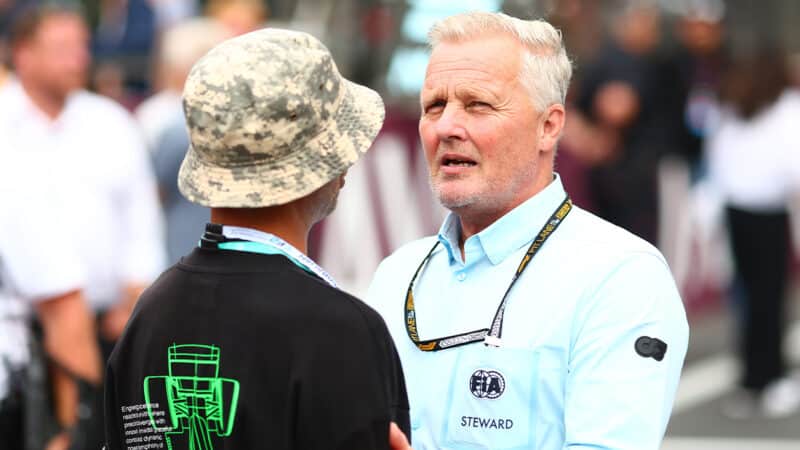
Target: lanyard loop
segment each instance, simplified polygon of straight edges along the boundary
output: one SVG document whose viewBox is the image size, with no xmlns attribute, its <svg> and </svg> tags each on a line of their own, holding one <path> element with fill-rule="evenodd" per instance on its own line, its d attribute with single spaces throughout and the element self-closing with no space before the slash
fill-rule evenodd
<svg viewBox="0 0 800 450">
<path fill-rule="evenodd" d="M 568 195 L 538 233 L 526 252 L 513 276 L 511 281 L 502 298 L 494 317 L 490 328 L 481 329 L 435 339 L 425 340 L 420 340 L 416 319 L 416 313 L 414 305 L 413 290 L 415 284 L 424 267 L 439 244 L 438 240 L 424 258 L 416 270 L 409 284 L 406 295 L 404 311 L 407 334 L 413 343 L 422 351 L 437 351 L 482 341 L 492 345 L 499 345 L 502 329 L 504 314 L 509 294 L 516 282 L 528 266 L 530 262 L 572 209 L 572 203 Z"/>
<path fill-rule="evenodd" d="M 339 288 L 333 277 L 306 255 L 290 244 L 276 235 L 246 228 L 231 226 L 223 226 L 220 234 L 226 239 L 240 239 L 240 241 L 232 241 L 217 243 L 217 248 L 221 250 L 232 250 L 266 254 L 281 254 L 285 256 L 293 263 L 299 267 L 319 277 L 333 287 Z"/>
</svg>

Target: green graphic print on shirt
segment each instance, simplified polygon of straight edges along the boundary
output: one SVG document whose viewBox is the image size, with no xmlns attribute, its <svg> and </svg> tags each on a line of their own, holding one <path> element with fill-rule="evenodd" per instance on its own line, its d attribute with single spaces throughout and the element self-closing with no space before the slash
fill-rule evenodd
<svg viewBox="0 0 800 450">
<path fill-rule="evenodd" d="M 239 393 L 239 382 L 233 379 L 219 377 L 220 348 L 212 345 L 188 344 L 181 345 L 173 344 L 167 349 L 168 375 L 146 377 L 143 383 L 145 400 L 151 425 L 156 431 L 164 432 L 167 448 L 173 450 L 173 439 L 180 437 L 185 441 L 188 432 L 188 450 L 213 450 L 212 434 L 221 437 L 230 436 L 233 430 Z M 157 399 L 164 399 L 169 411 L 169 421 L 167 425 L 159 427 L 153 412 L 153 402 Z"/>
</svg>

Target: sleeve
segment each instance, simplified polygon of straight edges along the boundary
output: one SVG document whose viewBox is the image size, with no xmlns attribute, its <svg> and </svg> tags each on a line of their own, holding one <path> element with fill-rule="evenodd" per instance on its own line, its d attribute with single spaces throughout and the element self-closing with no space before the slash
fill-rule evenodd
<svg viewBox="0 0 800 450">
<path fill-rule="evenodd" d="M 161 208 L 158 197 L 157 188 L 150 162 L 144 143 L 132 119 L 126 115 L 120 118 L 118 153 L 121 161 L 128 163 L 119 168 L 120 177 L 117 189 L 117 215 L 122 247 L 119 261 L 122 277 L 127 282 L 150 284 L 165 267 L 166 255 L 164 240 L 164 226 Z"/>
<path fill-rule="evenodd" d="M 411 434 L 409 408 L 403 372 L 398 354 L 382 319 L 378 318 L 371 331 L 375 340 L 377 352 L 372 354 L 373 365 L 377 370 L 378 376 L 374 381 L 383 384 L 385 398 L 389 401 L 389 421 L 395 422 L 411 442 Z M 367 427 L 359 428 L 346 439 L 338 448 L 343 449 L 388 449 L 388 422 L 384 419 L 371 421 Z"/>
<path fill-rule="evenodd" d="M 367 304 L 378 313 L 377 327 L 373 331 L 375 341 L 380 343 L 378 351 L 386 360 L 388 374 L 384 378 L 390 381 L 389 386 L 390 391 L 388 395 L 392 400 L 392 415 L 391 420 L 396 423 L 411 443 L 410 410 L 404 372 L 394 340 L 386 322 L 391 316 L 393 295 L 387 295 L 387 292 L 398 292 L 397 288 L 390 283 L 394 272 L 390 266 L 396 258 L 391 257 L 383 260 L 379 265 L 370 284 L 366 299 Z"/>
<path fill-rule="evenodd" d="M 396 423 L 411 442 L 411 434 L 409 410 L 409 405 L 402 365 L 396 348 L 383 319 L 378 316 L 373 331 L 375 341 L 378 345 L 376 359 L 383 360 L 385 367 L 381 379 L 386 380 L 386 395 L 389 400 L 390 410 L 390 420 Z"/>
<path fill-rule="evenodd" d="M 315 430 L 315 433 L 305 433 L 301 447 L 308 448 L 321 448 L 377 450 L 388 450 L 389 423 L 394 420 L 408 436 L 409 430 L 408 406 L 402 374 L 389 334 L 378 315 L 362 305 L 360 331 L 346 332 L 337 325 L 338 331 L 332 329 L 324 334 L 329 337 L 315 353 L 310 373 L 304 386 L 300 389 L 298 430 Z M 331 442 L 318 442 L 327 437 Z"/>
<path fill-rule="evenodd" d="M 86 273 L 69 238 L 73 234 L 68 230 L 69 222 L 61 223 L 56 227 L 50 221 L 54 217 L 70 217 L 58 211 L 60 202 L 40 197 L 32 185 L 24 194 L 10 194 L 18 195 L 16 204 L 11 204 L 7 210 L 0 213 L 6 217 L 1 218 L 0 228 L 3 232 L 0 236 L 0 277 L 14 295 L 28 302 L 36 302 L 82 288 L 86 281 Z M 46 211 L 46 217 L 42 211 Z"/>
<path fill-rule="evenodd" d="M 374 421 L 366 428 L 361 429 L 351 434 L 341 443 L 335 447 L 338 450 L 367 449 L 388 449 L 388 432 L 389 428 L 384 421 Z"/>
<path fill-rule="evenodd" d="M 566 438 L 565 449 L 657 450 L 660 446 L 670 415 L 688 343 L 688 326 L 682 302 L 666 263 L 653 254 L 641 253 L 630 257 L 605 278 L 576 316 L 566 387 L 565 412 Z"/>
</svg>

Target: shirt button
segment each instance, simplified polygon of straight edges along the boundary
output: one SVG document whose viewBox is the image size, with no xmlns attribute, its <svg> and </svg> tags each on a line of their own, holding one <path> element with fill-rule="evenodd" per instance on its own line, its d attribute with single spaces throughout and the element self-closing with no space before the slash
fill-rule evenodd
<svg viewBox="0 0 800 450">
<path fill-rule="evenodd" d="M 466 273 L 462 272 L 459 272 L 457 275 L 458 282 L 459 281 L 464 281 L 466 278 Z"/>
</svg>

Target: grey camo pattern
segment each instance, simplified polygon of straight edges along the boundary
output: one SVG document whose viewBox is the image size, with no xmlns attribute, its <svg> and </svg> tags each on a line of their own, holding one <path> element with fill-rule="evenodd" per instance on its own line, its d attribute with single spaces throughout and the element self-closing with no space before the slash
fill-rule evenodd
<svg viewBox="0 0 800 450">
<path fill-rule="evenodd" d="M 188 200 L 210 207 L 261 207 L 283 204 L 307 195 L 344 172 L 369 148 L 383 123 L 385 106 L 376 92 L 342 78 L 327 48 L 313 36 L 300 32 L 276 29 L 262 29 L 224 42 L 213 49 L 194 65 L 184 86 L 183 107 L 191 143 L 179 174 L 179 189 Z"/>
</svg>

